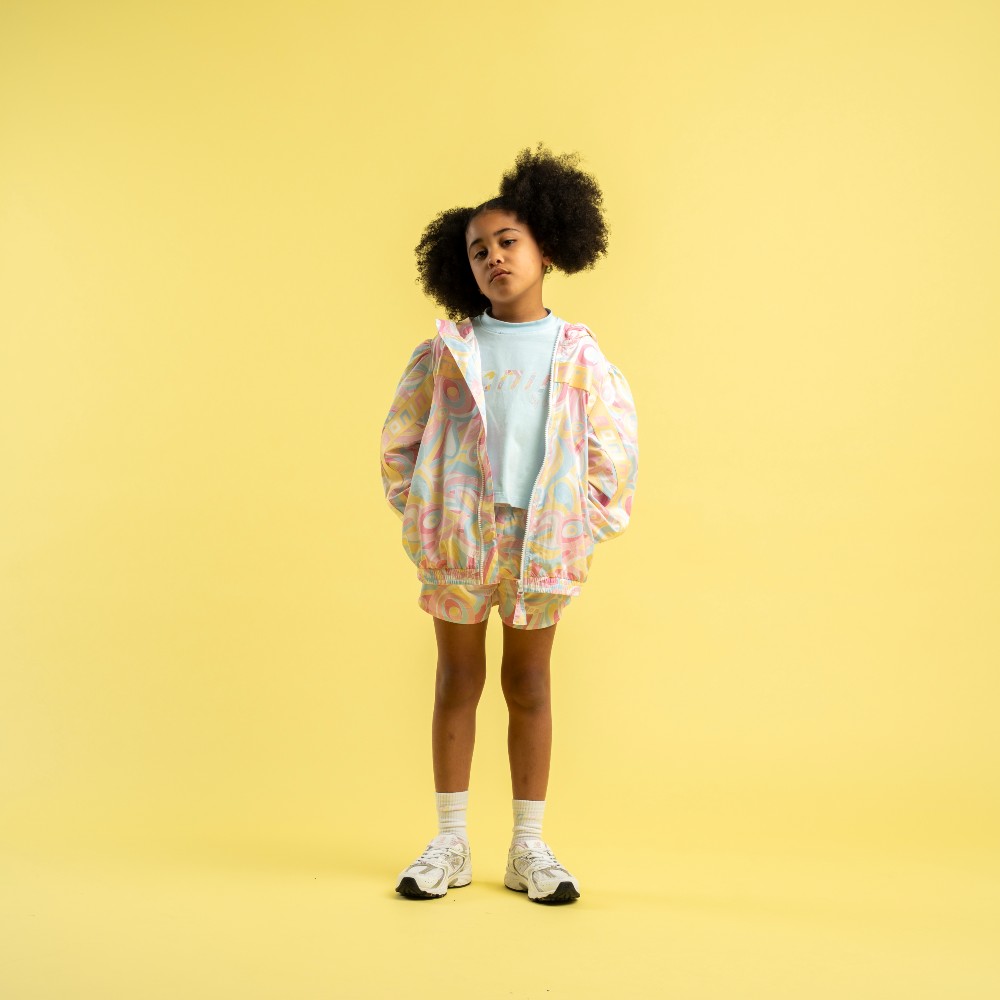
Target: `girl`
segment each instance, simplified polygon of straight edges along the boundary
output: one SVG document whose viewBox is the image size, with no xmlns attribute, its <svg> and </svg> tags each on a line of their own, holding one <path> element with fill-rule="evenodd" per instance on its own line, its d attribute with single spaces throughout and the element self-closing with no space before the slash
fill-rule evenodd
<svg viewBox="0 0 1000 1000">
<path fill-rule="evenodd" d="M 382 432 L 382 478 L 387 499 L 403 520 L 403 547 L 418 569 L 420 607 L 433 616 L 438 652 L 432 742 L 439 834 L 399 877 L 396 892 L 413 899 L 439 898 L 472 880 L 466 815 L 477 707 L 486 680 L 485 637 L 490 608 L 497 604 L 503 625 L 501 684 L 509 712 L 508 745 L 515 821 L 503 884 L 545 904 L 578 899 L 580 883 L 557 860 L 541 836 L 551 749 L 550 657 L 557 621 L 586 578 L 595 544 L 623 533 L 629 520 L 637 470 L 637 426 L 633 400 L 624 375 L 605 358 L 589 328 L 564 321 L 543 305 L 543 277 L 556 266 L 568 274 L 592 267 L 608 246 L 600 190 L 594 179 L 577 168 L 577 155 L 553 155 L 540 144 L 535 154 L 525 148 L 500 184 L 500 195 L 474 207 L 445 210 L 427 228 L 415 251 L 423 289 L 444 307 L 451 321 L 437 321 L 437 334 L 416 346 L 398 387 Z"/>
</svg>

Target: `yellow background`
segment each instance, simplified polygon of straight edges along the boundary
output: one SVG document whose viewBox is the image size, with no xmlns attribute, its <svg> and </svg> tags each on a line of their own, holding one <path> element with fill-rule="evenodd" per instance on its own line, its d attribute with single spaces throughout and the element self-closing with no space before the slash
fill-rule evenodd
<svg viewBox="0 0 1000 1000">
<path fill-rule="evenodd" d="M 6 998 L 349 997 L 995 997 L 998 866 L 998 325 L 1000 14 L 994 3 L 467 4 L 7 2 L 0 7 L 0 838 L 4 859 L 0 991 Z M 469 812 L 476 882 L 436 903 L 412 904 L 393 894 L 394 877 L 434 832 L 429 736 L 434 635 L 378 480 L 378 433 L 406 357 L 442 312 L 416 286 L 412 247 L 437 211 L 489 198 L 519 149 L 539 142 L 581 154 L 605 190 L 611 253 L 592 273 L 547 278 L 546 305 L 589 326 L 630 380 L 640 412 L 641 470 L 631 529 L 596 553 L 590 582 L 560 624 L 554 652 L 555 745 L 545 833 L 584 890 L 574 907 L 538 908 L 500 886 L 511 822 L 503 703 L 494 669 L 482 706 Z"/>
</svg>

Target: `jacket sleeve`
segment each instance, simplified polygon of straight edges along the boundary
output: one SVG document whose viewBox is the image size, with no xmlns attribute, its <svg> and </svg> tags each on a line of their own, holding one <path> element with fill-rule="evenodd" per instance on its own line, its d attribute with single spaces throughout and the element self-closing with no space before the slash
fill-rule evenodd
<svg viewBox="0 0 1000 1000">
<path fill-rule="evenodd" d="M 605 372 L 589 402 L 588 409 L 588 476 L 587 493 L 589 521 L 595 542 L 602 542 L 619 535 L 628 527 L 637 477 L 638 460 L 637 416 L 631 391 L 624 374 L 609 362 Z"/>
<path fill-rule="evenodd" d="M 395 396 L 384 424 L 381 437 L 381 474 L 386 499 L 398 514 L 403 517 L 422 436 L 429 414 L 433 393 L 433 362 L 432 339 L 427 339 L 415 348 L 397 387 Z"/>
</svg>

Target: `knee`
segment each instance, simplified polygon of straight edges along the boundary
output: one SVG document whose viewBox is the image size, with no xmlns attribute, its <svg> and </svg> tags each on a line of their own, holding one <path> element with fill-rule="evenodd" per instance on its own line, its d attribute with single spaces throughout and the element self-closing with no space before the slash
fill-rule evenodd
<svg viewBox="0 0 1000 1000">
<path fill-rule="evenodd" d="M 485 662 L 481 663 L 457 662 L 442 658 L 438 661 L 435 693 L 437 705 L 449 708 L 456 708 L 478 703 L 485 684 Z"/>
<path fill-rule="evenodd" d="M 502 672 L 501 685 L 508 709 L 517 709 L 523 711 L 535 712 L 548 709 L 551 700 L 550 691 L 550 681 L 548 671 L 536 670 L 507 670 Z"/>
</svg>

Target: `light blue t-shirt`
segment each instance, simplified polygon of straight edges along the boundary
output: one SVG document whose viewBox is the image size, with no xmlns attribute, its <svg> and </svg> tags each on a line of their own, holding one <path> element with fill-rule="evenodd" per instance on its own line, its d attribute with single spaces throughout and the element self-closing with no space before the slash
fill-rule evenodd
<svg viewBox="0 0 1000 1000">
<path fill-rule="evenodd" d="M 495 501 L 526 509 L 544 457 L 551 363 L 556 339 L 563 322 L 547 309 L 547 317 L 538 320 L 516 323 L 501 321 L 485 312 L 471 320 L 480 352 L 486 408 L 487 451 L 494 481 Z"/>
</svg>

